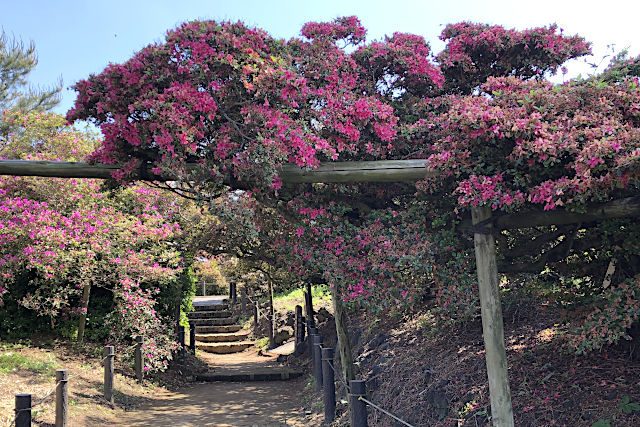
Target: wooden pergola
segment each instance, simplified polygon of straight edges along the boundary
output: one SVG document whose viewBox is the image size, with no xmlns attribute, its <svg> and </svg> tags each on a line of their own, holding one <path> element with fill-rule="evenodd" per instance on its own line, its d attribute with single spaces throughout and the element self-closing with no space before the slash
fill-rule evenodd
<svg viewBox="0 0 640 427">
<path fill-rule="evenodd" d="M 472 207 L 471 210 L 482 322 L 493 424 L 498 427 L 514 426 L 504 338 L 504 332 L 494 234 L 500 230 L 559 224 L 585 223 L 606 219 L 627 217 L 640 215 L 640 195 L 588 207 L 583 213 L 560 210 L 544 212 L 530 212 L 498 216 L 492 216 L 492 209 L 487 206 Z M 302 169 L 288 164 L 278 170 L 283 183 L 344 183 L 367 182 L 409 182 L 423 179 L 428 176 L 437 176 L 439 172 L 425 168 L 425 160 L 390 160 L 382 161 L 325 163 L 314 169 Z M 109 179 L 113 171 L 118 170 L 118 166 L 69 162 L 11 160 L 0 160 L 0 175 L 78 178 Z M 141 180 L 173 180 L 172 176 L 156 176 L 146 171 L 139 171 L 136 177 Z"/>
</svg>

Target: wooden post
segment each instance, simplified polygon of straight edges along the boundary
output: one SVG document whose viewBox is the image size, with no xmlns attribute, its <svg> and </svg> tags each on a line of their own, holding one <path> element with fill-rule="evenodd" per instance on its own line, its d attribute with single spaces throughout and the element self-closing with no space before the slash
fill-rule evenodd
<svg viewBox="0 0 640 427">
<path fill-rule="evenodd" d="M 351 427 L 368 427 L 367 410 L 367 406 L 365 402 L 359 399 L 361 397 L 366 398 L 366 385 L 365 381 L 359 380 L 349 380 L 350 396 L 351 418 Z"/>
<path fill-rule="evenodd" d="M 179 354 L 180 358 L 180 363 L 184 363 L 185 353 L 185 327 L 179 324 L 178 329 L 178 339 L 180 346 Z"/>
<path fill-rule="evenodd" d="M 269 317 L 268 315 L 269 321 L 268 333 L 269 341 L 269 348 L 275 348 L 275 319 L 274 300 L 274 296 L 273 281 L 269 278 Z"/>
<path fill-rule="evenodd" d="M 15 394 L 15 427 L 31 427 L 32 416 L 31 411 L 32 410 L 31 405 L 32 400 L 31 398 L 31 394 Z"/>
<path fill-rule="evenodd" d="M 113 404 L 114 402 L 113 392 L 114 378 L 114 359 L 115 355 L 113 346 L 107 345 L 109 346 L 105 346 L 104 353 L 104 397 L 109 403 Z"/>
<path fill-rule="evenodd" d="M 254 333 L 256 333 L 258 329 L 259 309 L 258 301 L 256 301 L 255 300 L 253 310 L 254 308 Z"/>
<path fill-rule="evenodd" d="M 237 302 L 237 284 L 236 282 L 232 282 L 232 289 L 231 301 L 234 306 Z"/>
<path fill-rule="evenodd" d="M 294 334 L 295 342 L 294 351 L 298 351 L 304 339 L 304 326 L 302 323 L 302 307 L 299 305 L 295 305 L 294 329 Z"/>
<path fill-rule="evenodd" d="M 353 363 L 352 351 L 347 328 L 348 321 L 345 308 L 342 301 L 337 293 L 336 287 L 332 287 L 331 290 L 332 303 L 334 310 L 334 317 L 336 329 L 337 339 L 343 376 L 344 376 L 344 381 L 347 382 L 355 379 L 355 367 Z"/>
<path fill-rule="evenodd" d="M 134 360 L 135 374 L 138 381 L 143 381 L 143 367 L 144 363 L 142 346 L 143 344 L 143 336 L 137 336 L 135 340 L 136 342 L 135 352 L 134 356 Z"/>
<path fill-rule="evenodd" d="M 316 392 L 321 392 L 323 384 L 322 363 L 321 351 L 322 343 L 322 337 L 318 335 L 313 335 L 313 349 L 314 353 L 313 364 L 313 372 L 315 380 L 315 388 Z"/>
<path fill-rule="evenodd" d="M 191 352 L 195 355 L 196 353 L 196 327 L 193 321 L 189 321 L 189 338 L 190 336 L 189 343 Z"/>
<path fill-rule="evenodd" d="M 77 342 L 83 342 L 84 334 L 86 325 L 86 321 L 88 308 L 90 295 L 91 285 L 90 283 L 85 283 L 83 287 L 82 306 L 82 312 L 79 319 L 78 327 Z"/>
<path fill-rule="evenodd" d="M 335 388 L 333 364 L 334 352 L 334 348 L 321 348 L 322 363 L 323 385 L 323 399 L 325 423 L 330 424 L 335 418 L 335 408 L 336 404 L 335 395 Z"/>
<path fill-rule="evenodd" d="M 495 427 L 509 427 L 514 426 L 514 422 L 509 383 L 504 336 L 503 321 L 497 268 L 495 242 L 492 233 L 493 227 L 490 223 L 482 227 L 486 230 L 475 230 L 474 240 L 481 309 L 485 354 L 490 394 L 492 422 Z M 472 219 L 474 226 L 491 218 L 491 210 L 488 206 L 472 207 Z"/>
<path fill-rule="evenodd" d="M 306 291 L 304 292 L 305 302 L 305 316 L 310 323 L 313 328 L 315 324 L 313 312 L 312 291 L 311 283 L 306 283 Z"/>
<path fill-rule="evenodd" d="M 206 296 L 206 282 L 203 278 L 202 283 L 202 295 L 205 296 Z"/>
<path fill-rule="evenodd" d="M 67 427 L 68 423 L 68 370 L 56 370 L 56 395 L 55 418 L 55 427 Z"/>
<path fill-rule="evenodd" d="M 244 314 L 246 310 L 247 295 L 246 284 L 245 285 L 241 287 L 241 313 L 243 313 Z"/>
<path fill-rule="evenodd" d="M 310 324 L 308 320 L 307 321 L 308 337 L 307 342 L 308 340 L 309 359 L 312 360 L 312 367 L 313 365 L 314 353 L 313 340 L 313 336 L 318 334 L 318 329 L 314 327 L 310 326 Z"/>
</svg>

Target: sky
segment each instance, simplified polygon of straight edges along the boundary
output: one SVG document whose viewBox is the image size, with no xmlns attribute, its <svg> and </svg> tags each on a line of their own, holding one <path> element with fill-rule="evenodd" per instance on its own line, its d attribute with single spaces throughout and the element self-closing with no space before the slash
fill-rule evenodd
<svg viewBox="0 0 640 427">
<path fill-rule="evenodd" d="M 346 0 L 297 1 L 217 0 L 153 0 L 111 0 L 107 2 L 71 0 L 0 0 L 0 27 L 10 36 L 35 43 L 40 62 L 28 77 L 31 83 L 45 87 L 53 85 L 62 77 L 64 87 L 62 102 L 53 111 L 63 114 L 74 105 L 75 93 L 69 86 L 93 73 L 100 73 L 108 63 L 123 63 L 140 49 L 151 43 L 162 41 L 166 32 L 185 21 L 203 19 L 242 21 L 251 26 L 259 27 L 280 38 L 296 37 L 304 23 L 312 21 L 328 21 L 340 16 L 357 15 L 368 30 L 368 40 L 378 39 L 397 31 L 419 34 L 428 39 L 435 54 L 444 47 L 438 37 L 446 24 L 464 21 L 503 25 L 508 28 L 524 29 L 556 23 L 568 34 L 580 34 L 593 44 L 595 56 L 589 61 L 599 63 L 604 55 L 612 52 L 607 46 L 613 44 L 616 51 L 627 48 L 632 56 L 640 55 L 640 32 L 638 28 L 640 2 L 631 0 L 604 2 L 561 0 L 537 0 L 533 2 L 494 0 L 427 0 L 423 1 L 379 0 L 352 1 Z M 590 68 L 581 59 L 568 64 L 569 77 L 590 72 Z"/>
</svg>

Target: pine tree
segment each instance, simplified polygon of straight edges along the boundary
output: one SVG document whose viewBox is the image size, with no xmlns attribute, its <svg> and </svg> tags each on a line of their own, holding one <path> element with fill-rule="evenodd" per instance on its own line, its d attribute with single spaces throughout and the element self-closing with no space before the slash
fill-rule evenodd
<svg viewBox="0 0 640 427">
<path fill-rule="evenodd" d="M 28 84 L 27 77 L 31 70 L 37 65 L 38 61 L 34 43 L 30 42 L 26 47 L 23 42 L 9 38 L 3 30 L 0 39 L 0 111 L 7 110 L 20 110 L 24 112 L 43 110 L 48 110 L 56 106 L 60 101 L 60 93 L 62 89 L 62 81 L 60 80 L 57 85 L 51 88 L 45 88 L 35 87 Z M 0 121 L 0 133 L 3 125 Z"/>
</svg>

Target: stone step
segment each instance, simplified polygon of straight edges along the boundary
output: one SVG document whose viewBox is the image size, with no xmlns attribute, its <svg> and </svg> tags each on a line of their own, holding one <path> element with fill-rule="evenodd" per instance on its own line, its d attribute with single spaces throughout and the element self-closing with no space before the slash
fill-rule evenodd
<svg viewBox="0 0 640 427">
<path fill-rule="evenodd" d="M 254 341 L 240 341 L 228 343 L 225 342 L 221 343 L 197 343 L 196 348 L 201 351 L 204 351 L 209 353 L 224 354 L 241 352 L 254 345 Z"/>
<path fill-rule="evenodd" d="M 217 333 L 228 333 L 237 332 L 241 330 L 243 326 L 234 324 L 233 325 L 203 326 L 196 326 L 196 334 Z"/>
<path fill-rule="evenodd" d="M 224 304 L 204 305 L 193 305 L 195 311 L 211 311 L 228 310 L 229 308 L 228 304 Z"/>
<path fill-rule="evenodd" d="M 249 331 L 240 331 L 242 332 L 230 333 L 212 333 L 200 334 L 196 333 L 196 342 L 204 342 L 202 343 L 211 342 L 230 342 L 241 341 L 246 340 L 249 334 Z"/>
<path fill-rule="evenodd" d="M 227 310 L 205 310 L 207 311 L 201 310 L 203 311 L 196 311 L 188 313 L 188 318 L 191 319 L 216 318 L 229 317 L 231 316 L 231 312 Z"/>
<path fill-rule="evenodd" d="M 295 371 L 284 368 L 277 368 L 275 369 L 270 369 L 258 370 L 254 372 L 223 372 L 212 372 L 196 375 L 196 381 L 204 381 L 208 382 L 219 381 L 237 382 L 256 381 L 272 381 L 293 379 L 303 375 L 302 371 Z"/>
<path fill-rule="evenodd" d="M 224 317 L 220 318 L 196 319 L 192 319 L 191 321 L 196 327 L 201 326 L 221 326 L 232 325 L 236 323 L 234 318 L 229 317 Z"/>
</svg>

